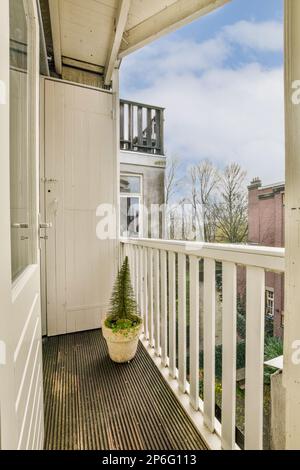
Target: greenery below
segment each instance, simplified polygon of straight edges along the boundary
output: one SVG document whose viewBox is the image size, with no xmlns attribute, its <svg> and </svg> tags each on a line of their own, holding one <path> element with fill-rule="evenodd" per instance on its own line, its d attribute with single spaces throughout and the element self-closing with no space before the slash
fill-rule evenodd
<svg viewBox="0 0 300 470">
<path fill-rule="evenodd" d="M 141 324 L 142 320 L 139 314 L 131 282 L 128 256 L 126 257 L 119 272 L 114 286 L 110 303 L 110 308 L 109 315 L 105 321 L 105 326 L 113 330 L 113 332 L 126 331 L 137 327 Z"/>
</svg>

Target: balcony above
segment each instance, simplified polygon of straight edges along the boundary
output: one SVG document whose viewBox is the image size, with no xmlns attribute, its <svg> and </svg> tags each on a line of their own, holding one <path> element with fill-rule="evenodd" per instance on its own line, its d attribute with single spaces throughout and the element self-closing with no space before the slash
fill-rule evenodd
<svg viewBox="0 0 300 470">
<path fill-rule="evenodd" d="M 144 104 L 122 100 L 120 102 L 120 146 L 121 150 L 160 156 L 164 156 L 164 108 L 156 107 Z"/>
</svg>

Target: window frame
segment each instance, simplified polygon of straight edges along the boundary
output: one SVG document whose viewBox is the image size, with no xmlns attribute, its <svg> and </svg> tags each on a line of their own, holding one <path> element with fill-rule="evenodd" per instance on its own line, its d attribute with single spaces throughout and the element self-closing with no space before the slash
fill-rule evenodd
<svg viewBox="0 0 300 470">
<path fill-rule="evenodd" d="M 265 290 L 265 315 L 269 316 L 268 317 L 273 319 L 275 315 L 275 293 L 274 288 L 268 287 L 266 287 Z M 272 313 L 268 313 L 267 310 L 269 310 L 268 301 L 271 301 L 272 303 Z M 268 296 L 272 293 L 272 297 Z"/>
<path fill-rule="evenodd" d="M 121 181 L 121 177 L 138 177 L 140 181 L 140 191 L 139 193 L 127 192 L 121 192 L 121 190 L 119 187 L 120 200 L 119 223 L 120 231 L 120 235 L 123 239 L 124 238 L 122 233 L 121 232 L 121 199 L 134 199 L 132 198 L 138 199 L 139 211 L 139 217 L 138 221 L 139 229 L 138 236 L 135 238 L 143 238 L 143 202 L 142 204 L 143 198 L 143 175 L 141 174 L 126 172 L 122 172 L 121 170 L 120 175 L 120 179 Z"/>
</svg>

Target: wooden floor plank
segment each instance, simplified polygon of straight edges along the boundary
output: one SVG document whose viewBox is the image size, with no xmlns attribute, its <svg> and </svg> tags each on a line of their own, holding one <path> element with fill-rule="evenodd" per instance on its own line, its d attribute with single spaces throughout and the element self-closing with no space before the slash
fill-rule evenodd
<svg viewBox="0 0 300 470">
<path fill-rule="evenodd" d="M 115 364 L 109 359 L 106 344 L 100 330 L 44 339 L 43 347 L 45 412 L 45 448 L 51 450 L 197 450 L 206 449 L 202 439 L 142 345 L 139 344 L 137 357 L 128 364 Z"/>
</svg>

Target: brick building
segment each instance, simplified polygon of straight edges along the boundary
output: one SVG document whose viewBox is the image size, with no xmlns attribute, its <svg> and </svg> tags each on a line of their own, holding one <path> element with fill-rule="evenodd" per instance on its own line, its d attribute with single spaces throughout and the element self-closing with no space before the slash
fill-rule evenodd
<svg viewBox="0 0 300 470">
<path fill-rule="evenodd" d="M 248 236 L 248 243 L 273 247 L 284 247 L 284 201 L 285 187 L 284 183 L 280 183 L 266 186 L 262 186 L 260 179 L 256 178 L 251 183 L 248 188 L 248 221 L 249 225 Z M 266 273 L 266 314 L 274 318 L 274 335 L 282 338 L 284 320 L 283 316 L 284 302 L 284 279 L 282 274 Z"/>
</svg>

